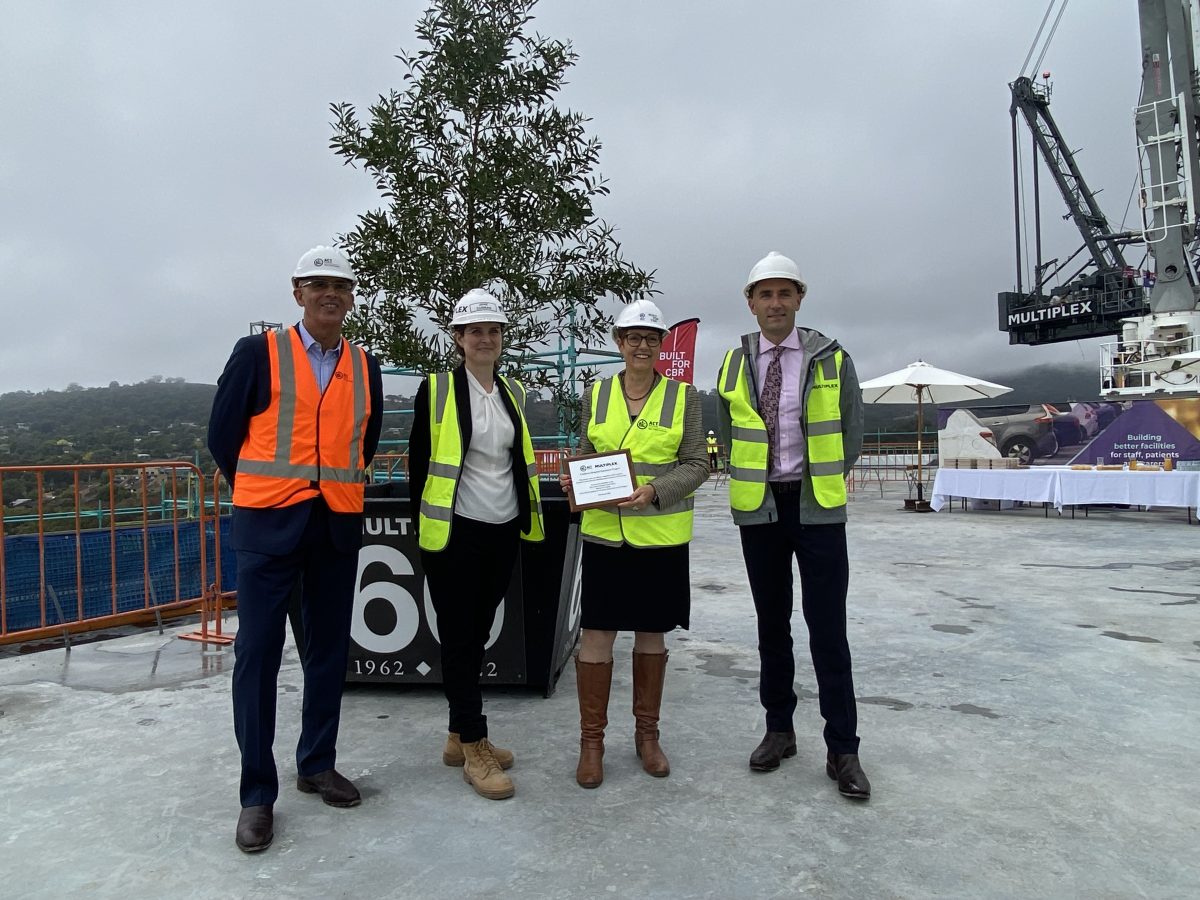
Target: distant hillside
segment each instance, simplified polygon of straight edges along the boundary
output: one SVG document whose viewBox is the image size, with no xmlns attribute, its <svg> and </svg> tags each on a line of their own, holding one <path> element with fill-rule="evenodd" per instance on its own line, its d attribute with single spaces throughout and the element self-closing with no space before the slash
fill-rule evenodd
<svg viewBox="0 0 1200 900">
<path fill-rule="evenodd" d="M 26 465 L 129 462 L 142 458 L 163 459 L 198 459 L 205 470 L 213 469 L 205 444 L 207 421 L 216 386 L 186 383 L 178 379 L 154 379 L 134 385 L 111 384 L 104 388 L 69 387 L 66 391 L 20 392 L 0 394 L 0 465 Z M 1015 372 L 982 375 L 985 379 L 1009 385 L 1015 390 L 995 403 L 1062 402 L 1097 398 L 1097 376 L 1089 366 L 1044 366 Z M 914 431 L 915 407 L 869 404 L 866 408 L 866 433 Z M 556 408 L 548 401 L 531 402 L 528 412 L 533 435 L 552 435 L 557 432 Z M 395 441 L 408 438 L 412 415 L 387 415 L 383 439 Z M 717 392 L 701 392 L 705 430 L 717 428 Z M 388 397 L 388 409 L 412 409 L 411 397 Z"/>
<path fill-rule="evenodd" d="M 1080 364 L 1071 366 L 1059 365 L 1041 365 L 1018 371 L 984 375 L 984 379 L 1012 387 L 1014 391 L 995 401 L 999 403 L 1022 403 L 1057 402 L 1095 400 L 1099 399 L 1099 371 L 1096 365 Z"/>
<path fill-rule="evenodd" d="M 105 388 L 69 387 L 66 391 L 18 392 L 0 395 L 0 464 L 16 465 L 127 462 L 142 458 L 193 458 L 198 450 L 202 462 L 208 461 L 204 438 L 215 385 L 189 384 L 180 380 L 154 380 L 132 385 L 111 384 Z"/>
</svg>

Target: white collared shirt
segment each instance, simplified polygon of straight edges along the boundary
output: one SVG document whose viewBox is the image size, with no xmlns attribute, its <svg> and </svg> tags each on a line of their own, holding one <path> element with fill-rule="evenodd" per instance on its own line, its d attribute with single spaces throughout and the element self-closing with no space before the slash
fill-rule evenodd
<svg viewBox="0 0 1200 900">
<path fill-rule="evenodd" d="M 515 438 L 515 430 L 500 393 L 502 389 L 497 380 L 488 393 L 468 369 L 466 372 L 472 424 L 471 444 L 463 460 L 454 513 L 470 519 L 495 524 L 506 522 L 519 515 L 513 476 L 511 452 Z"/>
</svg>

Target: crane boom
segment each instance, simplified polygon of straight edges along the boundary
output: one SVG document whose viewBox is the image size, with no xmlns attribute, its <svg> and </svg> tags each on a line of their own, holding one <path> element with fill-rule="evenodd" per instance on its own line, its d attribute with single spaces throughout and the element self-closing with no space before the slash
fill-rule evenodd
<svg viewBox="0 0 1200 900">
<path fill-rule="evenodd" d="M 1034 196 L 1038 263 L 1029 293 L 1022 288 L 1021 210 L 1019 193 L 1016 198 L 1017 290 L 998 294 L 999 326 L 1013 344 L 1040 344 L 1119 334 L 1123 318 L 1148 312 L 1145 295 L 1125 261 L 1121 246 L 1141 237 L 1139 232 L 1113 233 L 1051 113 L 1049 85 L 1040 86 L 1024 75 L 1010 84 L 1014 175 L 1014 191 L 1019 190 L 1018 114 L 1024 119 L 1036 150 L 1034 161 Z M 1053 267 L 1041 265 L 1038 158 L 1049 171 L 1082 238 L 1084 246 Z M 1047 290 L 1047 285 L 1066 272 L 1067 282 Z M 1081 263 L 1074 262 L 1086 250 Z"/>
<path fill-rule="evenodd" d="M 1100 271 L 1122 271 L 1126 265 L 1118 240 L 1111 234 L 1108 222 L 1078 167 L 1049 109 L 1049 89 L 1038 87 L 1029 77 L 1020 76 L 1010 86 L 1013 101 L 1009 112 L 1014 118 L 1018 112 L 1024 117 L 1041 157 L 1053 178 L 1095 264 Z"/>
</svg>

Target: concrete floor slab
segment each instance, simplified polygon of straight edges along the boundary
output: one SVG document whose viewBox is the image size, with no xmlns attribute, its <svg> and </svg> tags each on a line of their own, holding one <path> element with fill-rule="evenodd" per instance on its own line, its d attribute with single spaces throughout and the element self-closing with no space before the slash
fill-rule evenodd
<svg viewBox="0 0 1200 900">
<path fill-rule="evenodd" d="M 824 773 L 821 727 L 801 616 L 797 613 L 800 754 L 774 773 L 755 775 L 745 765 L 761 734 L 754 613 L 723 488 L 708 484 L 698 493 L 691 632 L 673 635 L 662 727 L 673 773 L 665 780 L 643 775 L 633 754 L 628 636 L 618 641 L 604 785 L 588 792 L 573 784 L 579 717 L 569 668 L 552 699 L 521 689 L 491 690 L 486 701 L 493 739 L 517 752 L 515 799 L 496 803 L 478 797 L 440 760 L 445 704 L 437 689 L 351 685 L 346 692 L 338 766 L 364 790 L 361 808 L 337 811 L 290 787 L 299 718 L 300 666 L 290 646 L 281 673 L 277 756 L 284 785 L 276 810 L 276 843 L 253 857 L 236 851 L 237 757 L 231 726 L 232 651 L 176 640 L 193 625 L 0 659 L 0 883 L 5 897 L 426 897 L 430 896 L 714 898 L 829 897 L 1186 897 L 1198 893 L 1200 644 L 1200 533 L 1180 511 L 1099 511 L 1072 519 L 1030 510 L 919 515 L 899 511 L 901 494 L 858 493 L 851 502 L 851 632 L 865 767 L 875 787 L 870 803 L 847 802 Z"/>
</svg>

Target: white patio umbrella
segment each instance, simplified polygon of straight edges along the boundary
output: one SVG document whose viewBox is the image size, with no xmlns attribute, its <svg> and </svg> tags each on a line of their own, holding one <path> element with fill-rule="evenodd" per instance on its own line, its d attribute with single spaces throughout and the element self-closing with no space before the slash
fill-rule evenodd
<svg viewBox="0 0 1200 900">
<path fill-rule="evenodd" d="M 918 405 L 917 446 L 917 504 L 923 502 L 922 461 L 923 405 L 926 401 L 936 404 L 962 402 L 979 398 L 991 398 L 1010 392 L 1012 388 L 935 367 L 919 359 L 902 369 L 861 383 L 863 401 L 869 403 L 914 404 Z"/>
</svg>

